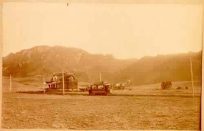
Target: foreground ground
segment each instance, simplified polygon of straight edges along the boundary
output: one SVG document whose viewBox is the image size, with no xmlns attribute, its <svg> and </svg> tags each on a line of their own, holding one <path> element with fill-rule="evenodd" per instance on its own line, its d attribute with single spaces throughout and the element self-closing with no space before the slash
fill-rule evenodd
<svg viewBox="0 0 204 131">
<path fill-rule="evenodd" d="M 112 91 L 112 96 L 89 96 L 85 93 L 81 94 L 63 95 L 34 94 L 22 93 L 16 93 L 15 91 L 16 87 L 23 88 L 16 84 L 18 83 L 12 83 L 17 86 L 14 88 L 12 92 L 4 91 L 3 96 L 3 115 L 2 122 L 3 128 L 57 128 L 80 129 L 200 129 L 200 101 L 199 90 L 195 90 L 197 94 L 193 96 L 190 89 L 188 90 L 174 90 L 164 91 L 156 89 L 151 86 L 146 85 L 142 88 L 138 88 L 134 90 Z M 4 86 L 9 83 L 4 83 Z M 149 90 L 145 90 L 148 88 L 149 86 Z M 26 85 L 27 88 L 29 85 Z"/>
</svg>

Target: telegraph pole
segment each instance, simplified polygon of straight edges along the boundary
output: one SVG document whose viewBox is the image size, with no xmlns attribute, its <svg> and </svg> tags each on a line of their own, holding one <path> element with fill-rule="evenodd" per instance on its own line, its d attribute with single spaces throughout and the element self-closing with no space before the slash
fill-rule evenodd
<svg viewBox="0 0 204 131">
<path fill-rule="evenodd" d="M 64 94 L 64 85 L 65 87 L 64 82 L 64 70 L 62 73 L 62 77 L 63 89 L 63 96 Z"/>
<path fill-rule="evenodd" d="M 45 84 L 45 80 L 44 75 L 42 75 L 42 79 L 43 89 L 44 94 L 46 89 L 44 82 Z"/>
<path fill-rule="evenodd" d="M 102 80 L 101 71 L 99 74 L 100 83 Z"/>
<path fill-rule="evenodd" d="M 190 56 L 190 66 L 191 78 L 191 82 L 193 93 L 193 98 L 194 96 L 194 84 L 193 71 L 192 60 Z"/>
<path fill-rule="evenodd" d="M 9 92 L 11 92 L 12 88 L 12 77 L 10 73 L 10 81 Z"/>
</svg>

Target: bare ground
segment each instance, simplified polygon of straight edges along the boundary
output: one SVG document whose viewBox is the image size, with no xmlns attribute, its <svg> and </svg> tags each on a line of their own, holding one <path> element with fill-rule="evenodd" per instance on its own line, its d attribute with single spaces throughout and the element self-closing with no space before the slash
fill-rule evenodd
<svg viewBox="0 0 204 131">
<path fill-rule="evenodd" d="M 198 89 L 197 94 L 193 97 L 189 90 L 184 91 L 170 90 L 170 93 L 152 88 L 149 90 L 142 90 L 139 88 L 138 90 L 122 91 L 112 91 L 113 95 L 109 96 L 89 96 L 85 94 L 59 95 L 38 94 L 16 93 L 14 88 L 12 92 L 4 91 L 3 96 L 3 102 L 2 111 L 3 109 L 2 124 L 3 128 L 43 128 L 47 129 L 54 128 L 61 129 L 65 128 L 72 129 L 189 129 L 200 129 L 200 98 Z M 22 86 L 16 85 L 18 83 L 13 83 L 15 88 L 22 88 Z M 176 95 L 174 94 L 177 92 L 181 92 Z M 4 82 L 4 86 L 8 84 Z M 31 88 L 28 84 L 25 87 L 29 86 Z M 143 87 L 148 87 L 147 85 Z"/>
</svg>

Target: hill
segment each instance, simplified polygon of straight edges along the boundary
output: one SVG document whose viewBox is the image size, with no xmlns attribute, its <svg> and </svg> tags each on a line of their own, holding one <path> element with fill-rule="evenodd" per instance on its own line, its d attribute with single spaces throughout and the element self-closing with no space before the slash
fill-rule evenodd
<svg viewBox="0 0 204 131">
<path fill-rule="evenodd" d="M 202 71 L 202 52 L 198 52 L 196 53 L 177 54 L 171 55 L 159 55 L 155 57 L 144 57 L 139 60 L 138 61 L 122 70 L 115 75 L 115 79 L 118 81 L 130 80 L 131 81 L 135 84 L 144 84 L 155 83 L 167 80 L 176 81 L 190 81 L 191 79 L 190 66 L 190 57 L 192 61 L 193 73 L 194 80 L 199 81 L 201 81 Z"/>
<path fill-rule="evenodd" d="M 180 81 L 188 81 L 191 79 L 190 74 L 190 64 L 189 59 L 192 58 L 194 77 L 195 80 L 201 80 L 202 52 L 192 53 L 179 54 L 167 55 L 160 55 L 153 57 L 144 57 L 138 60 L 137 59 L 121 60 L 115 58 L 111 55 L 91 54 L 83 50 L 75 48 L 69 48 L 58 46 L 51 47 L 49 46 L 39 46 L 24 50 L 18 52 L 14 54 L 13 53 L 3 58 L 3 75 L 7 76 L 11 74 L 15 77 L 23 77 L 41 75 L 45 76 L 55 72 L 59 72 L 63 71 L 75 73 L 80 81 L 89 82 L 99 81 L 99 73 L 101 72 L 104 81 L 113 82 L 125 82 L 129 80 L 135 85 L 142 84 L 157 83 L 165 80 Z"/>
<path fill-rule="evenodd" d="M 91 54 L 83 50 L 75 48 L 69 48 L 58 46 L 51 47 L 49 46 L 39 46 L 29 49 L 23 50 L 14 54 L 11 54 L 3 58 L 3 76 L 7 76 L 11 74 L 16 77 L 21 77 L 39 75 L 45 75 L 50 74 L 56 72 L 63 72 L 61 71 L 69 72 L 73 72 L 78 75 L 79 79 L 82 81 L 97 81 L 99 78 L 99 72 L 101 72 L 109 79 L 111 78 L 110 75 L 111 74 L 118 71 L 119 70 L 134 62 L 136 60 L 119 60 L 110 55 Z"/>
</svg>

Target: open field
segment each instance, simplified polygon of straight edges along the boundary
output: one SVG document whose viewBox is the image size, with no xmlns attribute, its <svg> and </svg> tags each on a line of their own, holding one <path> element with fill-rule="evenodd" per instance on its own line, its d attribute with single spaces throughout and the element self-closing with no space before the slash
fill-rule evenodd
<svg viewBox="0 0 204 131">
<path fill-rule="evenodd" d="M 2 124 L 3 128 L 58 128 L 81 129 L 200 129 L 200 90 L 201 86 L 196 85 L 194 90 L 195 94 L 193 97 L 189 82 L 179 82 L 172 84 L 174 85 L 173 89 L 167 90 L 159 90 L 159 84 L 145 85 L 132 87 L 131 90 L 114 90 L 110 96 L 88 96 L 87 93 L 74 93 L 70 96 L 69 94 L 64 96 L 60 95 L 42 94 L 15 93 L 16 91 L 27 90 L 41 90 L 40 84 L 32 83 L 32 82 L 24 84 L 17 79 L 13 80 L 13 87 L 12 92 L 8 92 L 9 79 L 3 79 L 3 113 Z M 177 90 L 176 86 L 186 86 L 190 86 L 188 90 L 183 89 Z"/>
</svg>

